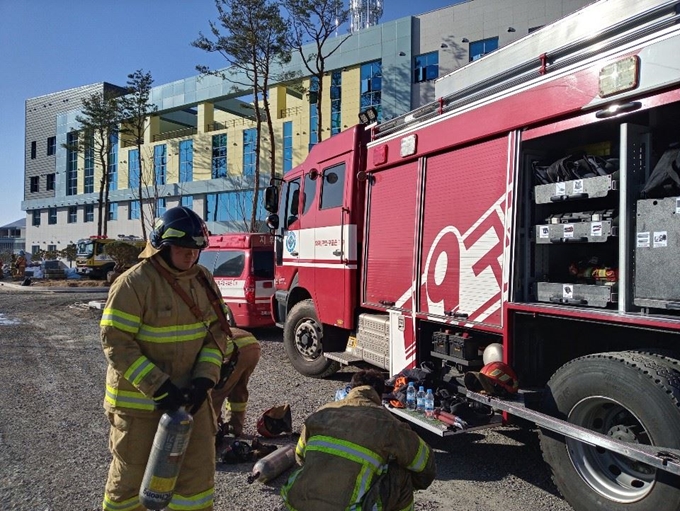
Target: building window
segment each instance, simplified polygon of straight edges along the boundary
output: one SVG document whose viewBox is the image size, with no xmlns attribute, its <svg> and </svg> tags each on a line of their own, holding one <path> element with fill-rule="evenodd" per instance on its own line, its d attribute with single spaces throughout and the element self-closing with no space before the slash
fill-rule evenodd
<svg viewBox="0 0 680 511">
<path fill-rule="evenodd" d="M 157 202 L 157 208 L 156 217 L 159 218 L 166 212 L 166 199 L 164 198 L 159 198 Z"/>
<path fill-rule="evenodd" d="M 438 61 L 439 52 L 437 51 L 432 52 L 416 56 L 414 60 L 414 83 L 419 83 L 437 79 L 439 74 Z"/>
<path fill-rule="evenodd" d="M 333 71 L 331 79 L 330 95 L 331 101 L 331 136 L 340 133 L 342 129 L 341 110 L 341 96 L 342 72 L 338 70 L 339 71 Z"/>
<path fill-rule="evenodd" d="M 46 190 L 51 191 L 55 190 L 55 175 L 56 174 L 52 173 L 46 175 Z"/>
<path fill-rule="evenodd" d="M 227 176 L 227 134 L 220 134 L 218 135 L 213 135 L 212 140 L 212 166 L 211 175 L 212 179 L 222 178 Z"/>
<path fill-rule="evenodd" d="M 37 256 L 40 250 L 40 246 L 38 245 L 32 245 L 31 248 L 31 252 L 32 256 Z"/>
<path fill-rule="evenodd" d="M 496 38 L 491 38 L 473 42 L 469 43 L 469 61 L 473 61 L 479 59 L 484 55 L 490 53 L 498 48 L 498 37 L 494 37 Z"/>
<path fill-rule="evenodd" d="M 68 211 L 68 217 L 67 222 L 70 223 L 77 223 L 77 206 L 69 206 Z"/>
<path fill-rule="evenodd" d="M 292 131 L 293 125 L 292 121 L 287 121 L 283 123 L 283 156 L 282 161 L 284 174 L 292 169 L 293 155 L 293 135 Z"/>
<path fill-rule="evenodd" d="M 382 119 L 381 104 L 382 76 L 382 65 L 380 60 L 362 64 L 360 72 L 360 110 L 364 111 L 371 107 L 375 108 L 378 122 Z"/>
<path fill-rule="evenodd" d="M 154 169 L 155 181 L 156 185 L 166 185 L 166 171 L 167 167 L 166 154 L 166 144 L 154 146 Z"/>
<path fill-rule="evenodd" d="M 256 157 L 256 129 L 254 128 L 243 130 L 243 175 L 248 176 L 254 175 L 255 171 Z"/>
<path fill-rule="evenodd" d="M 31 159 L 35 159 L 37 155 L 37 143 L 36 141 L 32 141 L 31 144 Z"/>
<path fill-rule="evenodd" d="M 109 170 L 109 190 L 118 190 L 118 132 L 113 132 L 110 137 L 110 150 L 108 162 Z"/>
<path fill-rule="evenodd" d="M 53 225 L 57 224 L 57 208 L 48 208 L 48 223 L 49 225 Z"/>
<path fill-rule="evenodd" d="M 193 179 L 193 140 L 186 140 L 179 143 L 179 182 L 191 182 Z"/>
<path fill-rule="evenodd" d="M 52 253 L 56 252 L 56 245 L 54 245 L 50 244 L 52 245 L 47 245 L 47 252 L 51 252 Z"/>
<path fill-rule="evenodd" d="M 34 177 L 30 177 L 30 193 L 34 193 L 39 191 L 39 176 L 32 176 Z"/>
<path fill-rule="evenodd" d="M 205 203 L 206 205 L 206 221 L 219 222 L 236 222 L 241 228 L 250 221 L 253 203 L 253 196 L 254 192 L 251 190 L 241 190 L 233 192 L 225 192 L 217 194 L 207 194 Z M 261 199 L 258 205 L 258 219 L 264 219 L 266 215 Z M 258 196 L 262 198 L 262 192 Z"/>
<path fill-rule="evenodd" d="M 130 201 L 129 205 L 128 218 L 130 220 L 135 220 L 140 219 L 141 216 L 140 211 L 140 202 L 138 201 Z"/>
<path fill-rule="evenodd" d="M 56 154 L 56 136 L 52 136 L 54 137 L 48 137 L 47 142 L 47 156 L 54 155 Z"/>
<path fill-rule="evenodd" d="M 108 220 L 113 221 L 117 220 L 118 216 L 118 203 L 109 203 L 108 218 Z"/>
<path fill-rule="evenodd" d="M 133 149 L 128 152 L 128 188 L 135 190 L 139 189 L 140 183 L 140 168 L 139 149 Z"/>
<path fill-rule="evenodd" d="M 78 150 L 78 132 L 69 132 L 67 135 L 67 152 L 66 195 L 77 195 L 77 186 Z"/>
<path fill-rule="evenodd" d="M 90 137 L 90 142 L 88 143 L 88 147 L 86 147 L 84 157 L 84 193 L 94 193 L 94 156 L 93 137 Z"/>
<path fill-rule="evenodd" d="M 182 196 L 181 199 L 181 205 L 190 209 L 193 209 L 193 196 Z"/>
<path fill-rule="evenodd" d="M 41 211 L 39 210 L 33 210 L 32 213 L 32 226 L 40 226 L 41 218 Z"/>
<path fill-rule="evenodd" d="M 309 150 L 318 143 L 319 139 L 318 135 L 319 131 L 318 114 L 318 94 L 319 86 L 318 77 L 313 76 L 310 78 L 309 97 L 310 107 L 309 111 L 310 123 L 309 127 L 310 131 L 309 138 Z"/>
<path fill-rule="evenodd" d="M 92 204 L 86 204 L 84 208 L 84 222 L 93 222 L 94 220 L 94 205 Z"/>
</svg>

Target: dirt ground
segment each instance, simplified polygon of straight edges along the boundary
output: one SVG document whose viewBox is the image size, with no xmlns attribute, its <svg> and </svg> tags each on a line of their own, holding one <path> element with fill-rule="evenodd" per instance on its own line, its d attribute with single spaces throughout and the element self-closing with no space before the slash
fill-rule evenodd
<svg viewBox="0 0 680 511">
<path fill-rule="evenodd" d="M 99 341 L 99 323 L 102 311 L 87 304 L 106 297 L 105 289 L 53 290 L 32 284 L 31 289 L 0 284 L 0 510 L 33 511 L 100 511 L 104 485 L 111 457 L 108 451 L 108 424 L 103 408 L 106 361 Z M 535 430 L 514 426 L 471 432 L 445 439 L 417 430 L 435 450 L 438 477 L 429 488 L 415 493 L 415 511 L 571 511 L 570 506 L 560 498 L 551 481 L 548 467 L 543 463 Z M 336 390 L 347 383 L 354 368 L 347 368 L 324 380 L 305 378 L 291 367 L 285 354 L 280 329 L 265 329 L 255 332 L 261 343 L 262 357 L 250 382 L 246 433 L 255 434 L 255 422 L 263 410 L 288 401 L 292 409 L 294 430 L 298 432 L 306 416 L 333 398 Z M 279 492 L 292 469 L 270 482 L 247 484 L 253 463 L 216 464 L 214 511 L 283 511 Z M 283 437 L 270 442 L 279 445 L 294 443 L 294 438 Z M 53 281 L 60 286 L 71 281 Z"/>
<path fill-rule="evenodd" d="M 55 287 L 107 287 L 110 285 L 104 280 L 88 280 L 84 279 L 80 280 L 71 279 L 61 280 L 52 280 L 36 279 L 32 281 L 32 286 Z"/>
<path fill-rule="evenodd" d="M 73 288 L 84 287 L 107 287 L 110 285 L 104 280 L 74 279 L 59 279 L 55 280 L 43 279 L 31 279 L 31 286 L 36 287 L 69 287 Z M 22 279 L 12 279 L 6 278 L 1 281 L 16 284 L 21 284 Z"/>
</svg>

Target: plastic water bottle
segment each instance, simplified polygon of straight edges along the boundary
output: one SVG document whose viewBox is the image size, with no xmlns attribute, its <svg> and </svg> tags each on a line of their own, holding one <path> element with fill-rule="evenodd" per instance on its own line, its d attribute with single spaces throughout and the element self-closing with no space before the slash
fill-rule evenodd
<svg viewBox="0 0 680 511">
<path fill-rule="evenodd" d="M 418 391 L 416 395 L 416 400 L 417 404 L 416 409 L 418 412 L 423 413 L 425 412 L 425 397 L 426 395 L 425 390 L 423 386 L 420 386 Z"/>
<path fill-rule="evenodd" d="M 416 410 L 417 405 L 416 394 L 416 390 L 413 382 L 409 382 L 406 393 L 407 409 L 412 410 Z"/>
<path fill-rule="evenodd" d="M 426 395 L 424 401 L 424 406 L 425 414 L 426 418 L 430 420 L 434 420 L 434 397 L 432 389 L 427 389 Z"/>
<path fill-rule="evenodd" d="M 341 400 L 345 398 L 351 389 L 352 388 L 348 385 L 346 386 L 336 390 L 335 399 L 335 401 Z"/>
</svg>

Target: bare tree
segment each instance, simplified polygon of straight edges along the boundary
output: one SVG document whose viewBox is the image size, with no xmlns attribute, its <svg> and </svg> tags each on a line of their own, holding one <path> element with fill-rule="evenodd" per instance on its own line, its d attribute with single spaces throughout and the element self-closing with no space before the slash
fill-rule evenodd
<svg viewBox="0 0 680 511">
<path fill-rule="evenodd" d="M 133 150 L 138 161 L 133 161 L 130 153 L 128 156 L 128 181 L 133 199 L 139 203 L 139 212 L 143 233 L 143 238 L 146 239 L 146 232 L 150 232 L 158 212 L 158 201 L 160 197 L 159 183 L 156 177 L 156 169 L 154 149 L 142 146 L 139 146 Z"/>
<path fill-rule="evenodd" d="M 257 226 L 257 217 L 260 183 L 260 160 L 262 129 L 263 120 L 267 123 L 270 139 L 270 170 L 274 176 L 276 172 L 276 148 L 268 90 L 273 77 L 273 69 L 290 61 L 290 54 L 286 45 L 286 37 L 287 25 L 280 14 L 278 5 L 269 0 L 214 0 L 218 13 L 218 22 L 209 22 L 213 40 L 200 33 L 192 45 L 205 51 L 222 55 L 230 65 L 228 72 L 216 71 L 201 65 L 195 67 L 200 73 L 218 76 L 233 83 L 250 87 L 252 92 L 256 126 L 254 184 L 253 202 L 249 230 L 254 231 Z M 236 77 L 241 74 L 246 77 L 247 83 L 239 83 Z M 263 112 L 258 106 L 262 100 Z"/>
<path fill-rule="evenodd" d="M 316 91 L 309 91 L 317 97 L 310 96 L 310 104 L 315 98 L 318 120 L 318 141 L 322 141 L 323 118 L 322 114 L 323 78 L 326 72 L 326 60 L 335 53 L 351 34 L 344 35 L 340 41 L 329 48 L 328 41 L 337 30 L 339 26 L 345 23 L 349 17 L 349 10 L 345 8 L 343 0 L 283 0 L 282 4 L 288 12 L 290 17 L 290 26 L 288 43 L 292 49 L 298 52 L 305 67 L 311 76 L 317 83 Z M 311 47 L 312 51 L 306 52 Z"/>
<path fill-rule="evenodd" d="M 142 147 L 144 143 L 144 135 L 148 125 L 147 120 L 148 116 L 157 111 L 157 106 L 150 102 L 151 87 L 154 81 L 150 73 L 140 69 L 128 75 L 127 88 L 127 94 L 121 100 L 123 123 L 121 130 L 122 133 L 131 135 L 136 144 L 139 156 L 140 174 L 137 191 L 140 203 L 140 218 L 142 229 L 142 236 L 146 239 L 146 232 L 147 226 L 144 213 L 143 177 L 146 173 L 144 164 L 145 160 L 142 156 Z"/>
<path fill-rule="evenodd" d="M 107 235 L 112 145 L 112 138 L 116 133 L 120 120 L 120 109 L 119 94 L 114 92 L 105 90 L 104 92 L 97 92 L 82 100 L 82 113 L 76 116 L 76 121 L 80 123 L 82 136 L 77 146 L 77 150 L 81 151 L 86 158 L 93 157 L 97 159 L 102 172 L 100 182 L 98 204 L 98 220 L 97 235 Z"/>
</svg>

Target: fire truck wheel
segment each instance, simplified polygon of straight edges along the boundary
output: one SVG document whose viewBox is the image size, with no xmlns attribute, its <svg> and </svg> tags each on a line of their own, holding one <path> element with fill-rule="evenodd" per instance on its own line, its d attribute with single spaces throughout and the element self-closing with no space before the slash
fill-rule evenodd
<svg viewBox="0 0 680 511">
<path fill-rule="evenodd" d="M 340 367 L 339 363 L 324 357 L 322 344 L 323 334 L 322 325 L 319 321 L 312 300 L 307 299 L 297 303 L 291 310 L 286 319 L 283 335 L 285 351 L 292 365 L 297 371 L 306 376 L 318 378 L 324 378 L 338 371 Z"/>
<path fill-rule="evenodd" d="M 544 412 L 617 439 L 635 443 L 680 449 L 680 364 L 672 359 L 648 353 L 624 352 L 613 352 L 585 356 L 569 362 L 556 371 L 548 383 L 544 404 Z M 551 467 L 555 484 L 565 498 L 576 511 L 604 510 L 611 511 L 677 511 L 680 507 L 680 477 L 612 452 L 577 441 L 546 430 L 541 430 L 541 446 L 545 460 Z"/>
</svg>

